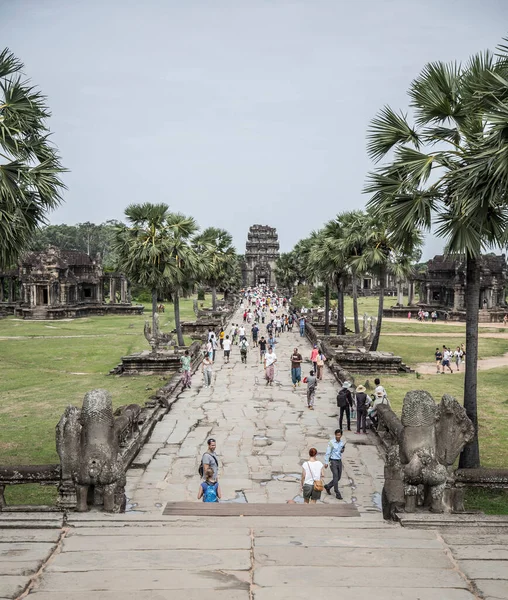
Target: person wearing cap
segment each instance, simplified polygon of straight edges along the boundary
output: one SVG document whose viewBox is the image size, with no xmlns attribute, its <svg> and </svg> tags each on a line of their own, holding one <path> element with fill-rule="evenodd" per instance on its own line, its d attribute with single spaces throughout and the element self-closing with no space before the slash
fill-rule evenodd
<svg viewBox="0 0 508 600">
<path fill-rule="evenodd" d="M 351 414 L 350 412 L 353 405 L 353 398 L 350 389 L 352 385 L 350 381 L 344 381 L 341 388 L 338 393 L 337 398 L 337 405 L 340 409 L 339 422 L 339 427 L 342 431 L 342 429 L 344 414 L 346 414 L 347 426 L 348 431 L 352 430 L 351 429 Z"/>
<path fill-rule="evenodd" d="M 216 448 L 216 441 L 213 437 L 207 440 L 208 447 L 207 451 L 203 454 L 202 458 L 203 472 L 206 473 L 208 467 L 213 470 L 213 480 L 217 482 L 218 476 L 218 460 L 217 456 L 215 452 Z"/>
<path fill-rule="evenodd" d="M 370 403 L 370 400 L 366 392 L 366 389 L 363 385 L 359 385 L 356 389 L 356 398 L 357 420 L 357 429 L 356 434 L 360 434 L 360 429 L 362 428 L 364 434 L 367 434 L 366 424 L 367 410 Z"/>
</svg>

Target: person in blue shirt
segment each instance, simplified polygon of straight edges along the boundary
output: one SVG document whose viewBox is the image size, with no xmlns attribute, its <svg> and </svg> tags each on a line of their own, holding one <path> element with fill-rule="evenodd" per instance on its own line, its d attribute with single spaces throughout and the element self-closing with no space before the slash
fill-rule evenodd
<svg viewBox="0 0 508 600">
<path fill-rule="evenodd" d="M 303 317 L 301 317 L 299 321 L 300 332 L 300 336 L 303 337 L 304 337 L 305 331 L 305 318 Z"/>
<path fill-rule="evenodd" d="M 342 474 L 342 457 L 345 447 L 345 442 L 342 441 L 342 430 L 338 428 L 335 432 L 335 438 L 329 441 L 325 455 L 324 462 L 325 470 L 330 465 L 332 476 L 332 481 L 331 481 L 323 487 L 330 496 L 331 494 L 331 489 L 333 486 L 337 500 L 343 498 L 338 488 L 338 484 Z"/>
</svg>

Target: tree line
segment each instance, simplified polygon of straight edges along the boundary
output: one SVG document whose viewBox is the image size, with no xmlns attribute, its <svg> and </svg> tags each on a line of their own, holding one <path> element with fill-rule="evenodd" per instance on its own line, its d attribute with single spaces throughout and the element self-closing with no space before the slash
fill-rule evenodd
<svg viewBox="0 0 508 600">
<path fill-rule="evenodd" d="M 159 297 L 172 297 L 178 342 L 181 347 L 184 343 L 180 320 L 179 298 L 192 292 L 197 284 L 205 284 L 211 287 L 213 309 L 217 307 L 217 290 L 220 289 L 226 292 L 240 288 L 242 280 L 240 261 L 232 244 L 232 237 L 226 230 L 212 227 L 200 231 L 198 225 L 193 217 L 170 211 L 169 206 L 163 203 L 158 204 L 145 203 L 129 205 L 125 211 L 126 223 L 121 223 L 116 226 L 113 250 L 116 254 L 118 267 L 134 282 L 151 290 L 153 321 L 154 330 L 158 301 Z"/>
<path fill-rule="evenodd" d="M 475 438 L 464 448 L 458 466 L 465 468 L 480 467 L 477 409 L 478 318 L 480 291 L 479 258 L 483 252 L 508 245 L 508 40 L 504 39 L 494 55 L 489 50 L 475 54 L 465 64 L 438 62 L 428 63 L 410 85 L 408 111 L 397 111 L 388 106 L 383 107 L 371 122 L 367 134 L 367 152 L 377 166 L 368 175 L 364 192 L 370 195 L 365 216 L 373 225 L 370 241 L 357 257 L 347 240 L 349 235 L 340 233 L 346 215 L 342 215 L 315 234 L 295 248 L 293 255 L 282 259 L 279 268 L 283 273 L 285 263 L 295 259 L 301 267 L 301 256 L 309 255 L 305 273 L 314 267 L 321 278 L 328 271 L 327 281 L 341 286 L 339 274 L 345 264 L 352 272 L 361 265 L 366 267 L 370 260 L 381 271 L 389 260 L 392 265 L 409 256 L 419 244 L 423 233 L 435 228 L 435 234 L 444 239 L 446 254 L 460 254 L 466 257 L 466 365 L 464 385 L 464 407 L 475 428 Z M 353 232 L 362 230 L 354 225 L 347 228 Z"/>
<path fill-rule="evenodd" d="M 370 350 L 375 351 L 378 347 L 382 323 L 386 277 L 388 273 L 393 273 L 400 282 L 410 276 L 413 269 L 412 264 L 419 259 L 423 236 L 420 230 L 415 228 L 402 240 L 398 240 L 396 229 L 389 219 L 382 219 L 371 210 L 346 212 L 327 222 L 322 229 L 311 233 L 309 237 L 299 241 L 291 252 L 283 254 L 279 257 L 276 267 L 276 277 L 279 284 L 291 291 L 297 282 L 320 283 L 324 284 L 325 302 L 325 335 L 330 333 L 329 311 L 330 307 L 330 293 L 333 288 L 337 295 L 337 335 L 345 334 L 344 315 L 344 293 L 349 281 L 352 285 L 352 291 L 355 334 L 360 332 L 358 309 L 358 282 L 361 276 L 367 273 L 375 274 L 379 277 L 380 287 L 377 324 Z"/>
</svg>

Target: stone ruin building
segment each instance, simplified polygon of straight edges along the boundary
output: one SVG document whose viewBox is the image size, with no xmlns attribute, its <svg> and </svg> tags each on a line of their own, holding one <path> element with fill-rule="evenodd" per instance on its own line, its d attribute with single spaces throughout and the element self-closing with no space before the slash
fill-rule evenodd
<svg viewBox="0 0 508 600">
<path fill-rule="evenodd" d="M 274 273 L 276 262 L 279 256 L 279 244 L 276 229 L 268 226 L 260 225 L 252 225 L 249 230 L 246 245 L 246 249 L 245 258 L 242 270 L 243 284 L 246 288 L 261 285 L 265 285 L 269 287 L 276 287 L 275 273 Z"/>
<path fill-rule="evenodd" d="M 110 313 L 119 314 L 138 314 L 142 312 L 143 306 L 132 306 L 130 296 L 130 286 L 126 277 L 120 273 L 103 273 L 100 255 L 93 259 L 84 252 L 63 250 L 52 246 L 47 251 L 29 252 L 23 255 L 17 268 L 5 273 L 0 273 L 0 308 L 6 312 L 27 319 L 54 319 L 85 316 Z"/>
<path fill-rule="evenodd" d="M 454 256 L 437 255 L 428 262 L 426 271 L 418 275 L 416 279 L 420 286 L 420 305 L 430 309 L 440 309 L 447 312 L 451 318 L 460 319 L 465 318 L 466 298 L 466 264 L 464 255 Z M 507 308 L 505 300 L 505 288 L 508 282 L 508 267 L 505 255 L 483 255 L 480 260 L 480 319 L 488 322 L 492 320 L 502 320 Z"/>
</svg>

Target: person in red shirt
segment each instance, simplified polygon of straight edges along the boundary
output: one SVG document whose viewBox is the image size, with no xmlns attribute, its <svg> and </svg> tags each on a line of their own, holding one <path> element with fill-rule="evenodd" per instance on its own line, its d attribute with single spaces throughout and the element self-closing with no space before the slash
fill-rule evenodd
<svg viewBox="0 0 508 600">
<path fill-rule="evenodd" d="M 314 368 L 314 372 L 317 373 L 317 359 L 319 352 L 317 345 L 315 344 L 311 352 L 311 354 L 310 358 Z"/>
</svg>

